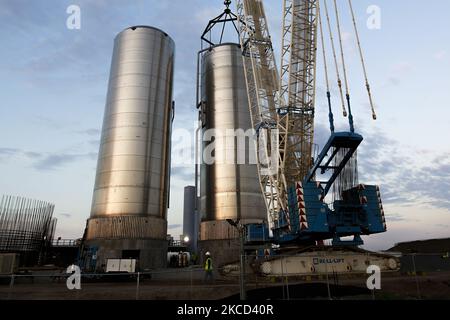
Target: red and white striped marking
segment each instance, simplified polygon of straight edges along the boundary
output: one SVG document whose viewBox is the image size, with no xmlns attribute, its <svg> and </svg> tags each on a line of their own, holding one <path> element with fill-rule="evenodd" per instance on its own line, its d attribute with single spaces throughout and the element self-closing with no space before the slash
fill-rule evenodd
<svg viewBox="0 0 450 320">
<path fill-rule="evenodd" d="M 301 182 L 297 182 L 296 184 L 296 188 L 297 200 L 299 212 L 299 218 L 300 230 L 302 231 L 308 229 L 308 225 L 306 213 L 306 207 L 304 199 L 304 193 L 303 186 Z"/>
<path fill-rule="evenodd" d="M 379 186 L 376 187 L 377 193 L 378 201 L 381 214 L 384 230 L 387 230 L 387 227 L 386 222 L 384 209 L 382 203 L 381 195 Z"/>
</svg>

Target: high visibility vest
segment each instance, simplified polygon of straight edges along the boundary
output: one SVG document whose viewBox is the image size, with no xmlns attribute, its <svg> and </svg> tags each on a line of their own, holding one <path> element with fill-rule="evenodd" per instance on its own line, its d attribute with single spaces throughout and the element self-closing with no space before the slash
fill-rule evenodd
<svg viewBox="0 0 450 320">
<path fill-rule="evenodd" d="M 205 262 L 205 271 L 209 271 L 213 269 L 212 263 L 212 259 L 211 258 L 207 258 Z"/>
</svg>

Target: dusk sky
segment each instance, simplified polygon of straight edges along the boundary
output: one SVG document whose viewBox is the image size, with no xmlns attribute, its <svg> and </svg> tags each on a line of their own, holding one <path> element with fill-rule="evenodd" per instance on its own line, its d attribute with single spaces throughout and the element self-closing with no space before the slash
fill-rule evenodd
<svg viewBox="0 0 450 320">
<path fill-rule="evenodd" d="M 90 211 L 102 121 L 105 104 L 114 37 L 125 28 L 134 25 L 151 25 L 166 31 L 176 42 L 176 63 L 174 97 L 176 104 L 175 129 L 187 129 L 193 135 L 196 117 L 195 100 L 196 56 L 200 46 L 200 36 L 209 19 L 221 13 L 224 1 L 217 0 L 0 0 L 0 195 L 17 195 L 51 202 L 56 205 L 54 215 L 58 220 L 56 236 L 69 239 L 81 237 Z M 422 0 L 353 0 L 378 116 L 378 121 L 372 121 L 360 63 L 346 0 L 337 0 L 342 10 L 344 48 L 346 52 L 356 128 L 366 138 L 359 152 L 360 182 L 380 185 L 387 215 L 387 233 L 363 238 L 368 249 L 386 249 L 403 240 L 450 237 L 450 18 L 450 2 L 446 0 L 429 0 L 425 7 Z M 184 186 L 194 184 L 194 165 L 179 165 L 176 160 L 180 151 L 180 136 L 175 135 L 173 156 L 175 160 L 172 171 L 168 232 L 174 236 L 181 233 Z M 316 116 L 316 143 L 322 146 L 328 134 L 327 110 L 322 63 L 318 64 Z M 279 55 L 282 1 L 265 0 L 266 10 L 278 59 Z M 81 29 L 67 29 L 67 9 L 72 4 L 81 8 Z M 374 4 L 381 9 L 381 29 L 369 29 L 365 23 L 370 16 L 366 9 Z M 334 74 L 330 72 L 333 86 L 333 104 L 338 129 L 346 129 L 346 121 L 340 114 Z"/>
</svg>

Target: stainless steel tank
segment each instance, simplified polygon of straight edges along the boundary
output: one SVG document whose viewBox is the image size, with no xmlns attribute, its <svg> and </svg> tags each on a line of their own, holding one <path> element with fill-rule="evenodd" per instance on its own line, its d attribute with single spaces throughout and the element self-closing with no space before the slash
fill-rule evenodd
<svg viewBox="0 0 450 320">
<path fill-rule="evenodd" d="M 102 133 L 91 212 L 91 217 L 88 222 L 86 239 L 166 239 L 167 229 L 167 215 L 170 167 L 170 138 L 173 113 L 172 93 L 175 43 L 166 33 L 153 27 L 139 26 L 126 29 L 117 35 L 115 41 Z"/>
<path fill-rule="evenodd" d="M 267 219 L 267 211 L 261 191 L 255 162 L 250 164 L 251 152 L 255 153 L 253 141 L 248 138 L 244 148 L 242 144 L 239 152 L 245 152 L 245 164 L 237 164 L 238 156 L 237 152 L 239 144 L 235 139 L 234 146 L 229 144 L 233 130 L 240 129 L 246 131 L 251 128 L 251 123 L 241 48 L 236 44 L 222 44 L 212 48 L 202 56 L 202 75 L 203 133 L 210 129 L 216 129 L 215 142 L 215 162 L 211 164 L 203 163 L 201 167 L 200 180 L 200 208 L 202 220 L 200 235 L 200 240 L 212 240 L 237 238 L 236 230 L 227 223 L 226 219 L 239 219 L 243 222 L 260 222 Z M 203 142 L 203 150 L 208 147 L 211 142 Z"/>
</svg>

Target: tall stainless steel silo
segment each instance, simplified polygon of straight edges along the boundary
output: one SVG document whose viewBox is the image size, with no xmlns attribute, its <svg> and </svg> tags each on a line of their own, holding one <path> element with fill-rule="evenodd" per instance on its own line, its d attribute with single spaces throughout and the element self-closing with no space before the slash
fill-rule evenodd
<svg viewBox="0 0 450 320">
<path fill-rule="evenodd" d="M 200 228 L 200 241 L 199 246 L 202 252 L 210 251 L 216 261 L 216 265 L 238 259 L 238 253 L 239 243 L 237 230 L 228 223 L 227 219 L 239 219 L 243 223 L 258 223 L 266 220 L 267 212 L 260 187 L 256 164 L 250 162 L 251 157 L 256 158 L 253 140 L 247 139 L 245 146 L 239 143 L 234 135 L 235 131 L 240 129 L 244 132 L 252 128 L 251 122 L 244 71 L 242 51 L 239 45 L 226 43 L 211 47 L 202 57 L 202 72 L 201 85 L 203 134 L 214 128 L 214 162 L 204 158 L 201 166 L 200 181 L 200 209 L 202 220 Z M 203 157 L 210 152 L 204 153 L 213 142 L 205 141 L 203 145 Z M 208 137 L 203 136 L 203 140 L 208 140 Z"/>
<path fill-rule="evenodd" d="M 167 240 L 167 213 L 169 189 L 170 154 L 170 140 L 173 112 L 172 95 L 175 43 L 165 32 L 155 28 L 146 26 L 129 27 L 118 34 L 115 40 L 101 140 L 91 212 L 85 237 L 90 247 L 98 249 L 94 257 L 96 261 L 90 264 L 98 268 L 106 264 L 106 259 L 117 258 L 137 258 L 141 268 L 161 267 L 166 265 Z"/>
</svg>

